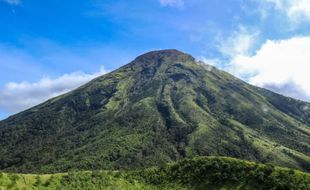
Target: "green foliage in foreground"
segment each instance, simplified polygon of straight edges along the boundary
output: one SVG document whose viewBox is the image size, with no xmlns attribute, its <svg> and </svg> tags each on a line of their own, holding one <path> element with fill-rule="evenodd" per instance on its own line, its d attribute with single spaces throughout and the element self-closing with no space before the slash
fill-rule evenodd
<svg viewBox="0 0 310 190">
<path fill-rule="evenodd" d="M 60 190 L 64 189 L 68 190 L 89 189 L 143 189 L 147 190 L 160 189 L 176 189 L 180 190 L 185 189 L 194 189 L 198 190 L 209 189 L 272 189 L 276 190 L 297 189 L 310 189 L 310 174 L 303 173 L 299 171 L 260 164 L 224 157 L 198 157 L 193 159 L 187 159 L 174 163 L 168 164 L 164 166 L 130 171 L 104 171 L 82 172 L 72 172 L 60 174 L 46 175 L 4 174 L 0 174 L 0 189 L 23 189 L 50 190 L 55 189 Z"/>
</svg>

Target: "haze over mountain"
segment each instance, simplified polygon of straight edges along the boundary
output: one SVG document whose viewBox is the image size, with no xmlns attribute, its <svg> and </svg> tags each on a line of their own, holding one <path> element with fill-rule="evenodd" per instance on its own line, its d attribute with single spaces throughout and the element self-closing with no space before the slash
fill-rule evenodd
<svg viewBox="0 0 310 190">
<path fill-rule="evenodd" d="M 150 52 L 140 56 L 130 63 L 108 74 L 99 77 L 73 91 L 43 103 L 0 122 L 0 169 L 7 171 L 32 172 L 52 172 L 67 171 L 71 169 L 110 169 L 143 167 L 161 164 L 186 157 L 203 156 L 227 156 L 260 162 L 268 163 L 310 171 L 310 104 L 305 102 L 286 97 L 261 88 L 250 85 L 227 73 L 198 61 L 190 55 L 184 53 L 177 50 L 163 50 Z"/>
</svg>

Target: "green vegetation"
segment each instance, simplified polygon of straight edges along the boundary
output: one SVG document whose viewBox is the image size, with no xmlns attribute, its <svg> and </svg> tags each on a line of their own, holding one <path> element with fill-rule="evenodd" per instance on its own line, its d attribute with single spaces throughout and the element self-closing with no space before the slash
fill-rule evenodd
<svg viewBox="0 0 310 190">
<path fill-rule="evenodd" d="M 83 172 L 72 172 L 60 174 L 46 175 L 0 174 L 0 189 L 24 189 L 43 190 L 62 189 L 71 190 L 111 189 L 138 189 L 149 190 L 160 189 L 179 190 L 194 189 L 198 190 L 209 189 L 232 189 L 257 190 L 261 189 L 278 190 L 292 189 L 301 190 L 306 190 L 310 188 L 310 174 L 303 173 L 295 170 L 276 167 L 269 165 L 265 165 L 224 157 L 200 157 L 192 159 L 188 159 L 158 167 L 129 171 L 105 171 Z"/>
<path fill-rule="evenodd" d="M 198 62 L 191 56 L 175 50 L 167 50 L 148 53 L 137 58 L 132 62 L 110 73 L 100 77 L 71 92 L 55 98 L 0 122 L 0 170 L 7 172 L 40 173 L 51 173 L 66 172 L 72 170 L 104 170 L 135 169 L 161 165 L 168 162 L 199 156 L 227 156 L 241 159 L 310 171 L 310 104 L 282 96 L 269 91 L 252 86 L 224 72 Z M 38 185 L 44 184 L 44 179 Z"/>
</svg>

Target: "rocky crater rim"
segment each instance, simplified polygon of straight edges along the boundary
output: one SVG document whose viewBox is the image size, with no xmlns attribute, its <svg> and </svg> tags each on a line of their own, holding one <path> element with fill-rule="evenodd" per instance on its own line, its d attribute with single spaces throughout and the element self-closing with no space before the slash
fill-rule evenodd
<svg viewBox="0 0 310 190">
<path fill-rule="evenodd" d="M 175 49 L 165 49 L 163 50 L 156 50 L 145 53 L 137 57 L 135 60 L 136 61 L 151 60 L 158 59 L 166 57 L 171 57 L 186 56 L 190 56 L 188 57 L 192 58 L 192 56 L 179 50 Z"/>
</svg>

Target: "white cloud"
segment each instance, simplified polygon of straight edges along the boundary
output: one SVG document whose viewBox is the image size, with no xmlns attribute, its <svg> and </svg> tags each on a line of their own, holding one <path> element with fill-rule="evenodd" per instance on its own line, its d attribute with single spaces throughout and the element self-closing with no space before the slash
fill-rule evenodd
<svg viewBox="0 0 310 190">
<path fill-rule="evenodd" d="M 184 5 L 184 1 L 182 0 L 159 0 L 159 1 L 162 6 L 166 6 L 175 7 L 182 8 Z"/>
<path fill-rule="evenodd" d="M 272 4 L 276 10 L 284 11 L 284 12 L 290 20 L 295 22 L 299 22 L 302 20 L 310 21 L 310 0 L 269 0 L 261 1 L 261 0 L 258 2 L 263 3 Z"/>
<path fill-rule="evenodd" d="M 294 4 L 293 4 L 289 7 L 288 14 L 290 18 L 295 19 L 303 19 L 303 18 L 308 20 L 309 22 L 310 20 L 310 0 L 303 0 L 299 1 Z"/>
<path fill-rule="evenodd" d="M 0 0 L 2 1 L 12 5 L 18 5 L 22 2 L 19 0 Z"/>
<path fill-rule="evenodd" d="M 16 47 L 9 44 L 0 44 L 0 77 L 0 104 L 0 120 L 1 118 L 1 112 L 5 111 L 9 114 L 15 113 L 40 103 L 50 98 L 69 91 L 79 86 L 95 77 L 107 72 L 103 69 L 96 72 L 91 68 L 97 68 L 108 63 L 108 67 L 116 68 L 133 59 L 137 52 L 126 51 L 110 46 L 95 43 L 71 46 L 66 46 L 47 39 L 32 39 L 29 41 L 24 41 L 23 48 Z M 71 73 L 70 70 L 77 71 L 87 71 L 85 72 L 75 72 Z M 54 77 L 46 77 L 40 78 L 43 76 L 52 76 Z M 15 82 L 17 81 L 27 81 L 25 82 Z M 61 73 L 68 73 L 63 75 Z M 57 78 L 56 76 L 61 76 Z"/>
<path fill-rule="evenodd" d="M 239 26 L 239 29 L 233 33 L 230 37 L 224 39 L 220 39 L 220 42 L 217 47 L 222 54 L 231 57 L 241 54 L 248 54 L 251 50 L 252 49 L 259 34 L 259 32 L 255 30 L 256 31 L 251 31 L 246 28 L 243 26 Z"/>
<path fill-rule="evenodd" d="M 23 82 L 19 83 L 13 82 L 7 83 L 4 88 L 0 89 L 0 108 L 8 112 L 12 113 L 16 113 L 36 105 L 51 98 L 70 91 L 86 83 L 92 79 L 101 75 L 102 75 L 108 72 L 102 67 L 97 73 L 88 74 L 81 72 L 76 72 L 68 74 L 65 74 L 57 78 L 53 79 L 46 77 L 42 78 L 37 82 L 32 83 L 28 82 Z"/>
<path fill-rule="evenodd" d="M 266 88 L 285 95 L 304 100 L 310 101 L 310 77 L 309 73 L 310 69 L 310 36 L 300 37 L 295 37 L 283 40 L 268 40 L 259 47 L 256 46 L 260 41 L 260 32 L 255 30 L 250 30 L 242 26 L 227 38 L 220 38 L 219 43 L 217 47 L 220 52 L 228 60 L 228 64 L 223 65 L 222 61 L 205 58 L 204 62 L 209 62 L 254 85 Z M 282 5 L 275 2 L 282 2 L 279 0 L 274 2 L 278 6 Z"/>
<path fill-rule="evenodd" d="M 310 37 L 295 37 L 284 40 L 267 40 L 254 55 L 249 55 L 240 53 L 233 56 L 231 58 L 230 64 L 227 69 L 232 73 L 237 76 L 248 80 L 251 84 L 271 89 L 286 95 L 305 100 L 310 101 L 310 73 L 309 75 L 310 67 Z"/>
</svg>

